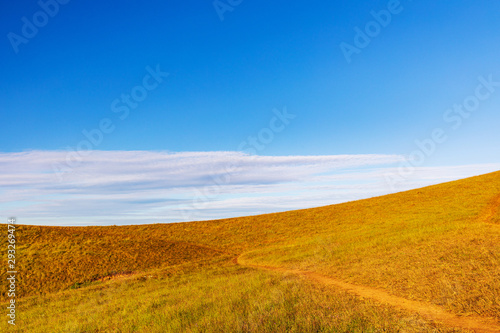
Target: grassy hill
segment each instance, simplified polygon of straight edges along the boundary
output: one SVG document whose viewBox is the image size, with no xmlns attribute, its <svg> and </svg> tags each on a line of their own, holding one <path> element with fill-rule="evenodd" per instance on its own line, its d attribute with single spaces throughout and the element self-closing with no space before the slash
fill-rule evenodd
<svg viewBox="0 0 500 333">
<path fill-rule="evenodd" d="M 380 332 L 458 332 L 458 330 L 427 321 L 415 314 L 367 300 L 361 300 L 342 290 L 322 286 L 300 277 L 242 267 L 235 262 L 236 256 L 251 264 L 317 272 L 349 283 L 377 288 L 395 296 L 436 305 L 459 316 L 481 316 L 500 321 L 500 172 L 376 198 L 305 210 L 204 222 L 110 227 L 52 227 L 18 226 L 18 251 L 19 289 L 21 293 L 18 330 L 30 332 L 212 332 Z"/>
</svg>

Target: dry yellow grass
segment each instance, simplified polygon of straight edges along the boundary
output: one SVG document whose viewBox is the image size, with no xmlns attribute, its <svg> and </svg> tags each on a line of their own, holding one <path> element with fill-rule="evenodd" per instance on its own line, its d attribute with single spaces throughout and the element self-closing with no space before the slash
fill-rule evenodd
<svg viewBox="0 0 500 333">
<path fill-rule="evenodd" d="M 137 230 L 126 235 L 116 232 L 119 228 L 115 227 L 66 228 L 60 227 L 18 226 L 17 231 L 17 270 L 22 273 L 18 275 L 19 296 L 24 296 L 47 293 L 70 288 L 77 288 L 93 282 L 117 275 L 128 274 L 135 272 L 143 272 L 149 269 L 173 266 L 187 262 L 201 261 L 224 255 L 224 252 L 202 246 L 181 241 L 172 241 L 161 239 L 149 233 L 145 234 Z M 3 300 L 7 295 L 7 290 L 3 289 L 2 294 Z"/>
<path fill-rule="evenodd" d="M 186 263 L 172 267 L 173 271 L 160 269 L 132 275 L 120 280 L 113 280 L 95 284 L 75 290 L 68 290 L 43 296 L 25 297 L 20 300 L 17 327 L 11 327 L 4 321 L 0 321 L 0 331 L 39 333 L 114 332 L 143 332 L 147 333 L 184 332 L 219 332 L 238 333 L 251 332 L 266 333 L 315 332 L 362 333 L 395 332 L 416 333 L 427 332 L 438 333 L 467 332 L 426 322 L 418 314 L 401 311 L 366 300 L 361 300 L 348 293 L 313 283 L 295 276 L 264 272 L 239 266 L 227 257 L 218 257 L 199 263 Z"/>
</svg>

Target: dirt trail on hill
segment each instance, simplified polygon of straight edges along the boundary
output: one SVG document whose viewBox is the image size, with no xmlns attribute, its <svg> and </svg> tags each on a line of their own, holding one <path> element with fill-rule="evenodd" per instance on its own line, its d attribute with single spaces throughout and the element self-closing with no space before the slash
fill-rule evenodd
<svg viewBox="0 0 500 333">
<path fill-rule="evenodd" d="M 384 291 L 369 287 L 350 284 L 327 276 L 310 271 L 305 271 L 288 269 L 277 267 L 258 265 L 247 263 L 241 256 L 236 258 L 235 262 L 242 266 L 278 272 L 286 274 L 295 274 L 324 285 L 328 285 L 338 287 L 361 297 L 370 299 L 402 309 L 416 312 L 426 319 L 443 324 L 447 326 L 455 328 L 468 329 L 480 333 L 500 332 L 500 323 L 492 319 L 474 316 L 460 317 L 451 313 L 447 312 L 438 306 L 418 301 L 414 301 L 391 295 Z"/>
<path fill-rule="evenodd" d="M 440 307 L 435 305 L 423 302 L 410 300 L 400 297 L 391 295 L 384 291 L 370 287 L 355 285 L 314 272 L 289 269 L 278 267 L 267 266 L 248 263 L 239 256 L 234 261 L 239 265 L 258 269 L 278 272 L 286 274 L 295 274 L 324 285 L 334 286 L 340 288 L 364 298 L 371 299 L 383 304 L 387 304 L 402 309 L 418 313 L 428 320 L 446 325 L 447 327 L 466 329 L 479 333 L 500 332 L 500 323 L 496 320 L 488 318 L 473 316 L 462 317 L 446 311 Z M 478 217 L 477 220 L 484 223 L 494 223 L 492 220 L 496 215 L 500 209 L 500 195 L 497 195 Z"/>
<path fill-rule="evenodd" d="M 499 224 L 492 222 L 493 219 L 497 214 L 500 209 L 500 195 L 498 195 L 491 201 L 479 216 L 478 221 L 485 223 L 489 223 L 497 225 Z"/>
</svg>

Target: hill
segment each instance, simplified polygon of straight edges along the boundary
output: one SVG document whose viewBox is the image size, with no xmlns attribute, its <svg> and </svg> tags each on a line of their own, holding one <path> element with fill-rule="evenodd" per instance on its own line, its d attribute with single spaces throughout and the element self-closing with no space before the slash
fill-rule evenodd
<svg viewBox="0 0 500 333">
<path fill-rule="evenodd" d="M 161 331 L 169 325 L 167 331 L 202 331 L 215 323 L 229 331 L 278 331 L 335 331 L 342 332 L 379 330 L 388 331 L 454 331 L 417 314 L 367 300 L 363 301 L 337 288 L 327 288 L 304 278 L 283 272 L 314 272 L 348 284 L 376 289 L 398 298 L 432 305 L 457 317 L 478 317 L 494 323 L 500 319 L 500 172 L 390 195 L 325 207 L 256 216 L 201 222 L 110 227 L 55 227 L 19 226 L 19 288 L 26 317 L 42 328 L 45 321 L 33 317 L 41 311 L 40 302 L 52 305 L 44 314 L 59 319 L 51 322 L 52 327 L 66 325 L 66 331 L 129 331 L 151 329 Z M 111 300 L 125 300 L 132 307 L 131 298 L 136 290 L 156 295 L 149 309 L 127 310 L 129 321 L 121 322 L 126 314 L 109 310 L 121 307 Z M 111 318 L 101 323 L 76 315 L 61 315 L 77 309 L 83 298 L 99 313 L 108 309 Z M 255 270 L 250 265 L 283 269 L 281 273 Z M 175 308 L 175 299 L 193 300 Z M 165 290 L 173 286 L 179 289 L 178 295 Z M 236 257 L 248 267 L 239 266 Z"/>
</svg>

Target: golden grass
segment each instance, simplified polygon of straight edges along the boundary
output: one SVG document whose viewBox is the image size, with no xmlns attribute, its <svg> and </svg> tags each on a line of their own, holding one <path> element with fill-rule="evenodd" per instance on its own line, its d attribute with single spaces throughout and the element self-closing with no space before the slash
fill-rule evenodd
<svg viewBox="0 0 500 333">
<path fill-rule="evenodd" d="M 347 293 L 317 286 L 292 275 L 284 276 L 241 267 L 233 263 L 229 257 L 219 257 L 206 262 L 202 265 L 184 264 L 173 273 L 162 270 L 155 270 L 145 274 L 134 275 L 121 281 L 110 281 L 75 290 L 70 290 L 37 297 L 27 297 L 21 300 L 17 330 L 10 331 L 35 333 L 118 332 L 201 332 L 260 332 L 264 333 L 307 332 L 363 332 L 460 332 L 427 323 L 416 315 L 358 299 Z M 7 331 L 8 323 L 0 320 L 0 331 Z"/>
<path fill-rule="evenodd" d="M 145 271 L 149 269 L 172 266 L 187 262 L 204 260 L 223 255 L 221 251 L 190 243 L 164 240 L 149 233 L 144 234 L 138 230 L 125 235 L 116 232 L 117 227 L 101 227 L 79 228 L 18 226 L 16 233 L 17 237 L 17 270 L 22 273 L 17 276 L 18 280 L 19 296 L 24 296 L 47 293 L 70 288 L 76 288 L 108 277 Z M 2 289 L 2 299 L 6 298 L 7 290 Z"/>
</svg>

